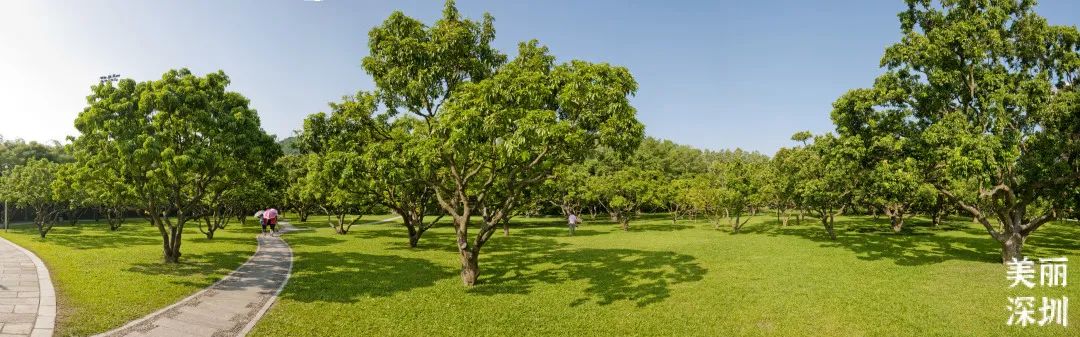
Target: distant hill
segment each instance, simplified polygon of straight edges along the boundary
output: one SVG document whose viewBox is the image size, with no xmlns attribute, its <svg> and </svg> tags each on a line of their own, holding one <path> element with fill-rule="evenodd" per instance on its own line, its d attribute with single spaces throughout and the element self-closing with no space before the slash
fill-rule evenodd
<svg viewBox="0 0 1080 337">
<path fill-rule="evenodd" d="M 289 137 L 285 138 L 278 142 L 281 147 L 285 155 L 295 154 L 299 154 L 299 150 L 295 146 L 295 142 L 296 140 L 294 135 Z"/>
</svg>

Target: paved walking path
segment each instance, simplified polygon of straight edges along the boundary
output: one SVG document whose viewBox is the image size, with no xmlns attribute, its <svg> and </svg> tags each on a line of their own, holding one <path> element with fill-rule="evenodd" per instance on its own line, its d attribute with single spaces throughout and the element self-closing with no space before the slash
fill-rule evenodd
<svg viewBox="0 0 1080 337">
<path fill-rule="evenodd" d="M 27 250 L 0 237 L 0 337 L 13 336 L 52 336 L 56 313 L 55 293 L 49 273 L 43 262 L 35 255 Z"/>
<path fill-rule="evenodd" d="M 98 335 L 103 337 L 124 336 L 215 336 L 245 336 L 276 299 L 277 295 L 286 283 L 292 268 L 292 250 L 281 237 L 258 235 L 258 251 L 244 264 L 235 271 L 210 287 L 159 311 L 146 316 L 117 329 Z M 282 233 L 295 229 L 285 221 L 281 223 Z"/>
</svg>

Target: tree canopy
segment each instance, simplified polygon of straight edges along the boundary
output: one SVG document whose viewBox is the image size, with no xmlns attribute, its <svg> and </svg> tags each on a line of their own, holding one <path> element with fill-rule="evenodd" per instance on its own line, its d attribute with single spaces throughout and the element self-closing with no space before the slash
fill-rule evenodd
<svg viewBox="0 0 1080 337">
<path fill-rule="evenodd" d="M 1077 89 L 1080 65 L 1080 34 L 1075 27 L 1051 25 L 1032 10 L 1036 1 L 950 1 L 908 0 L 908 9 L 899 14 L 903 39 L 886 49 L 880 64 L 886 69 L 871 88 L 852 90 L 837 101 L 833 119 L 843 137 L 866 131 L 873 136 L 867 149 L 883 148 L 903 155 L 876 172 L 883 173 L 887 187 L 917 188 L 918 184 L 912 175 L 918 175 L 974 217 L 1001 246 L 1003 261 L 1021 257 L 1022 244 L 1029 234 L 1047 222 L 1059 217 L 1077 192 L 1080 179 L 1080 137 L 1076 137 L 1080 118 Z M 917 191 L 904 191 L 909 197 Z"/>
<path fill-rule="evenodd" d="M 138 206 L 158 229 L 163 241 L 163 254 L 165 262 L 179 262 L 184 224 L 205 215 L 212 209 L 206 205 L 216 191 L 242 185 L 243 179 L 258 179 L 257 171 L 272 165 L 281 152 L 274 140 L 261 129 L 256 112 L 248 107 L 248 100 L 239 93 L 226 91 L 230 79 L 221 71 L 197 77 L 186 69 L 167 71 L 159 80 L 139 82 L 129 79 L 93 86 L 91 95 L 87 99 L 88 105 L 74 122 L 81 135 L 73 140 L 73 152 L 80 168 L 94 175 L 114 175 L 139 198 Z M 116 171 L 99 172 L 107 168 Z"/>
</svg>

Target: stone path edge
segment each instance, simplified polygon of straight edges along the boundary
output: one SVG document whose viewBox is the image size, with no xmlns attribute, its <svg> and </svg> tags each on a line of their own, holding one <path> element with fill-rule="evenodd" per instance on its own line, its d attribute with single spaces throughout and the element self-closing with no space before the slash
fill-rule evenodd
<svg viewBox="0 0 1080 337">
<path fill-rule="evenodd" d="M 16 248 L 28 256 L 37 269 L 37 275 L 39 286 L 39 297 L 37 315 L 30 336 L 52 336 L 54 331 L 57 310 L 56 309 L 56 296 L 54 287 L 51 279 L 49 270 L 43 261 L 35 254 L 27 249 L 8 240 L 0 236 L 0 240 Z"/>
<path fill-rule="evenodd" d="M 244 266 L 251 262 L 263 248 L 262 245 L 257 245 L 256 251 L 243 263 L 231 272 L 212 284 L 190 295 L 154 312 L 144 315 L 121 326 L 92 336 L 97 337 L 105 336 L 140 324 L 148 319 L 153 318 L 190 300 L 210 290 L 219 284 L 228 280 Z M 291 270 L 292 261 L 290 258 L 290 274 Z"/>
<path fill-rule="evenodd" d="M 290 246 L 287 241 L 282 238 L 282 242 L 288 247 L 290 252 L 288 270 L 285 279 L 282 283 L 274 292 L 274 293 L 244 327 L 240 330 L 237 336 L 247 336 L 254 327 L 269 310 L 272 305 L 276 303 L 278 297 L 288 283 L 289 279 L 291 278 L 291 274 L 295 257 Z M 283 222 L 283 228 L 291 225 L 286 222 Z"/>
</svg>

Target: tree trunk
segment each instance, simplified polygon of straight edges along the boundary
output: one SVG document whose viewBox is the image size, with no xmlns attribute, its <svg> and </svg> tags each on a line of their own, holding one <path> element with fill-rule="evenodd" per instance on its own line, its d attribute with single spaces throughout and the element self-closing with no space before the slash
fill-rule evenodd
<svg viewBox="0 0 1080 337">
<path fill-rule="evenodd" d="M 410 227 L 409 240 L 409 244 L 410 248 L 415 248 L 418 246 L 418 242 L 420 238 L 420 236 L 419 232 L 414 230 Z"/>
<path fill-rule="evenodd" d="M 894 233 L 900 233 L 902 229 L 903 225 L 903 213 L 902 208 L 891 206 L 886 206 L 883 208 L 885 213 L 889 218 L 890 222 L 890 227 Z"/>
<path fill-rule="evenodd" d="M 183 225 L 186 220 L 182 212 L 178 212 L 176 219 L 177 224 L 166 231 L 165 236 L 167 238 L 164 243 L 164 261 L 167 263 L 178 263 L 181 256 L 180 250 L 182 241 Z"/>
<path fill-rule="evenodd" d="M 972 215 L 974 221 L 981 223 L 988 233 L 992 237 L 1002 245 L 1001 263 L 1009 262 L 1013 259 L 1023 259 L 1022 249 L 1028 235 L 1036 230 L 1044 224 L 1060 218 L 1061 214 L 1059 209 L 1053 208 L 1044 211 L 1042 215 L 1031 219 L 1027 215 L 1027 208 L 1032 200 L 1022 200 L 1014 202 L 1016 196 L 1006 185 L 999 185 L 992 190 L 998 192 L 979 192 L 982 197 L 990 196 L 993 200 L 1003 195 L 1010 202 L 1003 205 L 990 206 L 1000 225 L 1000 233 L 995 226 L 977 206 L 969 205 L 948 191 L 939 188 L 939 191 Z"/>
<path fill-rule="evenodd" d="M 205 235 L 208 240 L 212 240 L 215 232 L 217 228 L 216 224 L 213 222 L 215 221 L 214 216 L 207 216 L 203 219 L 205 223 L 205 231 L 200 225 L 200 231 Z"/>
<path fill-rule="evenodd" d="M 1002 248 L 1002 262 L 1008 262 L 1013 260 L 1011 259 L 1021 260 L 1023 259 L 1022 250 L 1026 237 L 1018 233 L 1013 233 L 1001 242 Z"/>
<path fill-rule="evenodd" d="M 460 252 L 460 255 L 462 266 L 461 276 L 464 286 L 474 286 L 477 280 L 479 275 L 478 258 L 478 254 L 477 254 L 467 250 Z"/>
<path fill-rule="evenodd" d="M 506 222 L 504 222 L 503 225 L 504 237 L 508 237 L 510 229 L 508 221 Z"/>
<path fill-rule="evenodd" d="M 945 197 L 939 193 L 936 196 L 935 204 L 932 211 L 932 226 L 936 227 L 940 225 L 942 219 L 942 215 L 944 207 Z"/>
<path fill-rule="evenodd" d="M 891 225 L 891 229 L 896 233 L 901 233 L 904 222 L 903 215 L 901 214 L 895 214 L 890 216 Z"/>
<path fill-rule="evenodd" d="M 347 229 L 345 228 L 344 221 L 345 214 L 337 214 L 335 215 L 336 219 L 336 225 L 334 225 L 334 229 L 336 234 L 343 234 L 341 235 L 347 234 Z"/>
<path fill-rule="evenodd" d="M 830 239 L 834 240 L 836 239 L 836 235 L 834 229 L 833 222 L 833 218 L 830 214 L 829 216 L 823 216 L 821 220 L 823 225 L 825 228 L 830 238 Z"/>
<path fill-rule="evenodd" d="M 416 248 L 421 237 L 425 230 L 423 227 L 422 216 L 409 215 L 413 213 L 408 213 L 401 216 L 404 223 L 408 231 L 410 248 Z"/>
<path fill-rule="evenodd" d="M 118 230 L 121 226 L 124 220 L 123 215 L 123 210 L 109 209 L 105 209 L 106 221 L 108 222 L 110 231 L 114 231 Z"/>
<path fill-rule="evenodd" d="M 735 234 L 739 233 L 740 227 L 740 222 L 741 214 L 737 214 L 735 216 L 733 225 L 733 229 L 732 234 Z"/>
<path fill-rule="evenodd" d="M 462 267 L 461 274 L 462 281 L 465 286 L 474 286 L 479 276 L 478 257 L 478 248 L 469 245 L 468 230 L 468 222 L 469 218 L 467 210 L 464 215 L 454 216 L 454 221 L 456 240 L 457 246 Z"/>
<path fill-rule="evenodd" d="M 46 226 L 46 216 L 43 214 L 39 214 L 35 216 L 35 223 L 39 231 L 40 238 L 43 239 L 47 236 L 46 235 L 50 228 Z"/>
<path fill-rule="evenodd" d="M 163 245 L 163 261 L 166 263 L 178 263 L 180 258 L 179 245 L 175 243 L 179 238 L 175 229 L 170 229 L 165 231 Z"/>
<path fill-rule="evenodd" d="M 164 251 L 164 256 L 163 258 L 165 263 L 178 263 L 179 261 L 179 253 L 172 249 L 166 244 Z"/>
</svg>

